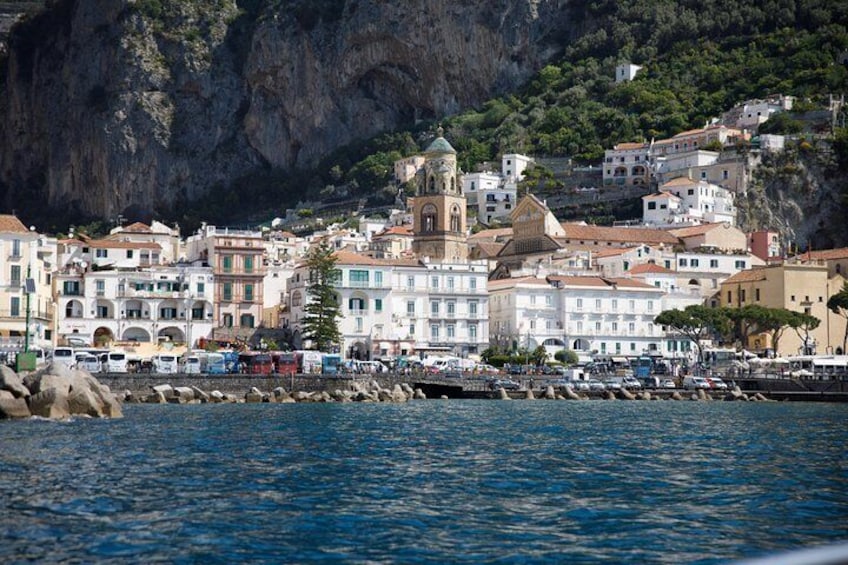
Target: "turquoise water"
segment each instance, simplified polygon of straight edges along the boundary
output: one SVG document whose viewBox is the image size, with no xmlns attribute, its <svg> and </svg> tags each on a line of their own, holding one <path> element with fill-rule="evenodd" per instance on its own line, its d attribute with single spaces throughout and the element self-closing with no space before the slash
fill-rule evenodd
<svg viewBox="0 0 848 565">
<path fill-rule="evenodd" d="M 403 404 L 129 405 L 122 420 L 98 420 L 0 422 L 0 562 L 230 563 L 240 561 L 279 563 L 341 562 L 346 563 L 720 563 L 848 539 L 848 405 L 795 403 L 583 402 L 449 400 Z"/>
</svg>

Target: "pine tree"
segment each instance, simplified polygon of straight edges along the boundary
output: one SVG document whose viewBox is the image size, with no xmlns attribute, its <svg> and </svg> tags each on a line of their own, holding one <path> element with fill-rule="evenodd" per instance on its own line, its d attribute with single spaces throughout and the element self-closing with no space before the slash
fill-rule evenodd
<svg viewBox="0 0 848 565">
<path fill-rule="evenodd" d="M 340 308 L 334 286 L 341 273 L 335 268 L 336 259 L 330 246 L 323 242 L 311 250 L 307 256 L 307 265 L 309 269 L 309 283 L 307 287 L 307 294 L 309 298 L 304 308 L 305 314 L 302 323 L 304 336 L 312 341 L 315 348 L 321 351 L 329 351 L 331 346 L 335 344 L 340 344 L 341 336 L 338 325 L 338 320 L 341 316 Z"/>
</svg>

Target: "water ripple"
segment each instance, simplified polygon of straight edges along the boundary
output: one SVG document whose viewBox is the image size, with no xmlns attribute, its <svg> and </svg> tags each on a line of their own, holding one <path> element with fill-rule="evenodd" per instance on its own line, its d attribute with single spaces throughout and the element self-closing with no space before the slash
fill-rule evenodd
<svg viewBox="0 0 848 565">
<path fill-rule="evenodd" d="M 31 421 L 0 424 L 0 561 L 5 562 L 201 562 L 490 563 L 715 563 L 848 538 L 848 472 L 845 455 L 847 406 L 818 404 L 534 402 L 449 401 L 390 405 L 351 405 L 127 406 L 124 420 Z"/>
</svg>

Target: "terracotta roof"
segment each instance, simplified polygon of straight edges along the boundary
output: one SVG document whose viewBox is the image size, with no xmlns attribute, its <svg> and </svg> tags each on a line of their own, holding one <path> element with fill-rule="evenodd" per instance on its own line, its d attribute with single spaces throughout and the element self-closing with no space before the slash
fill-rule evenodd
<svg viewBox="0 0 848 565">
<path fill-rule="evenodd" d="M 497 290 L 514 287 L 520 284 L 540 286 L 550 286 L 548 282 L 544 279 L 541 279 L 534 276 L 526 276 L 522 277 L 517 277 L 505 279 L 497 279 L 488 281 L 488 290 Z"/>
<path fill-rule="evenodd" d="M 680 243 L 679 239 L 673 234 L 665 230 L 642 228 L 610 227 L 576 224 L 578 223 L 561 223 L 566 235 L 557 239 L 564 239 L 574 241 L 630 242 L 636 244 L 646 243 L 651 244 L 658 244 L 662 243 L 672 245 Z"/>
<path fill-rule="evenodd" d="M 8 214 L 0 214 L 0 232 L 5 233 L 28 233 L 29 231 L 25 225 L 14 215 Z"/>
<path fill-rule="evenodd" d="M 151 229 L 148 225 L 141 222 L 136 222 L 129 225 L 125 226 L 121 228 L 120 232 L 145 233 L 151 233 Z"/>
<path fill-rule="evenodd" d="M 627 278 L 609 278 L 593 276 L 549 276 L 549 280 L 561 283 L 565 286 L 578 287 L 597 287 L 610 288 L 614 287 L 631 288 L 638 288 L 659 290 L 654 286 L 638 281 Z"/>
<path fill-rule="evenodd" d="M 481 231 L 468 237 L 469 241 L 485 239 L 489 239 L 494 240 L 500 238 L 507 238 L 513 236 L 513 230 L 510 226 L 505 228 L 497 228 L 481 230 Z"/>
<path fill-rule="evenodd" d="M 809 251 L 795 256 L 795 258 L 801 261 L 831 260 L 848 258 L 848 247 L 839 248 L 823 250 Z"/>
<path fill-rule="evenodd" d="M 418 266 L 422 263 L 413 259 L 379 259 L 343 250 L 333 253 L 337 261 L 337 266 L 350 265 L 390 266 Z"/>
<path fill-rule="evenodd" d="M 766 273 L 764 268 L 755 268 L 749 270 L 741 271 L 726 279 L 722 284 L 752 282 L 766 280 Z"/>
<path fill-rule="evenodd" d="M 62 239 L 57 241 L 57 243 L 61 244 L 70 245 L 84 245 L 86 244 L 82 241 L 78 239 L 74 238 L 65 238 L 67 239 Z"/>
<path fill-rule="evenodd" d="M 671 233 L 680 238 L 692 237 L 698 235 L 702 235 L 711 231 L 717 228 L 725 226 L 725 223 L 709 223 L 695 226 L 691 226 L 683 228 L 676 228 L 667 230 Z"/>
<path fill-rule="evenodd" d="M 91 248 L 111 249 L 154 249 L 161 250 L 161 246 L 157 243 L 153 242 L 138 242 L 104 239 L 98 240 L 91 240 L 88 244 Z"/>
<path fill-rule="evenodd" d="M 633 250 L 636 247 L 623 247 L 625 248 L 605 249 L 599 251 L 594 254 L 595 258 L 603 258 L 619 256 Z"/>
<path fill-rule="evenodd" d="M 473 248 L 479 250 L 479 256 L 482 258 L 496 257 L 503 248 L 505 244 L 497 242 L 483 241 L 473 243 Z"/>
<path fill-rule="evenodd" d="M 681 137 L 695 135 L 704 133 L 707 130 L 703 128 L 699 128 L 697 129 L 693 129 L 681 132 L 673 136 L 672 138 L 676 138 Z"/>
<path fill-rule="evenodd" d="M 653 263 L 643 263 L 633 267 L 627 272 L 631 275 L 648 274 L 674 274 L 674 271 Z"/>
<path fill-rule="evenodd" d="M 376 234 L 371 238 L 378 238 L 386 236 L 412 236 L 412 229 L 408 226 L 391 226 Z"/>
<path fill-rule="evenodd" d="M 286 231 L 281 231 L 276 234 L 282 237 L 289 238 L 289 239 L 298 237 L 294 234 L 294 233 Z"/>
<path fill-rule="evenodd" d="M 668 181 L 660 186 L 662 188 L 685 186 L 691 185 L 698 184 L 698 182 L 684 176 L 680 176 L 682 177 L 677 177 Z"/>
<path fill-rule="evenodd" d="M 614 146 L 613 150 L 630 150 L 637 149 L 648 148 L 648 144 L 640 142 L 623 142 L 625 143 L 620 143 Z"/>
</svg>

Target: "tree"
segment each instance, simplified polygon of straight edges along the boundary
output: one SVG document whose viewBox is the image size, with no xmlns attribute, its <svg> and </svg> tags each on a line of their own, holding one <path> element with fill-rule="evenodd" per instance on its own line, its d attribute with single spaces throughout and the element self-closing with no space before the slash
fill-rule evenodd
<svg viewBox="0 0 848 565">
<path fill-rule="evenodd" d="M 803 312 L 794 312 L 789 325 L 796 333 L 803 344 L 803 354 L 813 354 L 811 343 L 810 332 L 814 330 L 820 325 L 821 321 L 819 318 Z"/>
<path fill-rule="evenodd" d="M 701 343 L 705 340 L 728 333 L 730 326 L 730 319 L 727 313 L 727 309 L 721 308 L 711 308 L 701 305 L 691 305 L 682 310 L 676 309 L 666 310 L 662 312 L 655 318 L 654 323 L 666 326 L 680 333 L 689 339 L 695 345 L 699 362 L 703 362 L 703 351 Z"/>
<path fill-rule="evenodd" d="M 302 322 L 304 337 L 311 339 L 315 348 L 325 352 L 332 344 L 339 344 L 341 337 L 338 325 L 338 320 L 341 316 L 340 308 L 335 291 L 335 284 L 339 276 L 339 271 L 335 268 L 336 258 L 333 254 L 333 250 L 326 242 L 322 242 L 308 253 L 306 263 L 309 269 L 309 280 L 307 288 L 308 300 L 304 308 L 305 315 Z"/>
<path fill-rule="evenodd" d="M 844 318 L 848 321 L 848 282 L 845 282 L 841 290 L 829 298 L 827 305 L 828 309 L 834 313 Z M 848 342 L 848 324 L 846 324 L 845 333 L 843 337 L 842 353 L 844 354 L 846 350 L 846 342 Z"/>
<path fill-rule="evenodd" d="M 572 350 L 568 349 L 564 349 L 556 352 L 555 355 L 555 359 L 560 362 L 567 365 L 574 365 L 579 362 L 579 358 L 576 352 Z"/>
</svg>

